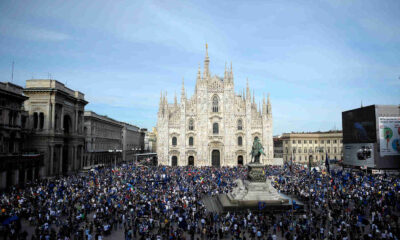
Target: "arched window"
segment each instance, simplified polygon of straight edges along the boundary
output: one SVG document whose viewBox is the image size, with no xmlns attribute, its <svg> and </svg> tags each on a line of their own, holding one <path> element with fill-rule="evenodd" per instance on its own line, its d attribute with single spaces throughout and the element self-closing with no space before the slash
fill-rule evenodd
<svg viewBox="0 0 400 240">
<path fill-rule="evenodd" d="M 218 123 L 213 123 L 213 134 L 218 134 L 219 132 L 219 128 Z"/>
<path fill-rule="evenodd" d="M 44 123 L 44 113 L 42 112 L 40 112 L 39 117 L 39 128 L 42 129 L 43 129 Z"/>
<path fill-rule="evenodd" d="M 194 130 L 194 123 L 193 119 L 190 119 L 189 122 L 189 130 Z"/>
<path fill-rule="evenodd" d="M 175 146 L 177 145 L 177 139 L 178 138 L 174 137 L 172 139 L 172 145 Z"/>
<path fill-rule="evenodd" d="M 34 127 L 34 129 L 37 129 L 38 125 L 38 114 L 36 111 L 33 115 Z"/>
<path fill-rule="evenodd" d="M 193 146 L 194 145 L 194 141 L 193 137 L 189 137 L 189 146 Z"/>
<path fill-rule="evenodd" d="M 216 96 L 214 96 L 212 102 L 212 111 L 214 112 L 218 112 L 218 97 Z"/>
<path fill-rule="evenodd" d="M 56 113 L 55 118 L 54 127 L 55 131 L 58 127 L 58 116 Z"/>
<path fill-rule="evenodd" d="M 237 130 L 242 130 L 243 128 L 242 124 L 242 120 L 240 118 L 237 122 Z"/>
<path fill-rule="evenodd" d="M 13 114 L 11 110 L 8 115 L 9 119 L 8 118 L 9 122 L 8 125 L 11 126 L 13 125 Z"/>
<path fill-rule="evenodd" d="M 240 135 L 238 138 L 238 146 L 242 146 L 242 138 Z"/>
</svg>

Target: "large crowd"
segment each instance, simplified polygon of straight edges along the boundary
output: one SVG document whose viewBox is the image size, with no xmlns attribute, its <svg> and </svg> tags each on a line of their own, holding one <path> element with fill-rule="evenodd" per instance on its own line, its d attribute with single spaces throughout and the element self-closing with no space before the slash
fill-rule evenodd
<svg viewBox="0 0 400 240">
<path fill-rule="evenodd" d="M 22 189 L 15 187 L 1 194 L 0 201 L 2 226 L 1 233 L 4 239 L 77 239 L 100 240 L 104 238 L 112 238 L 117 231 L 124 232 L 125 240 L 138 239 L 311 239 L 399 239 L 400 233 L 399 223 L 400 201 L 400 178 L 396 176 L 375 175 L 347 170 L 333 170 L 329 173 L 322 171 L 309 171 L 300 165 L 292 166 L 267 166 L 265 172 L 280 192 L 295 198 L 306 206 L 300 210 L 296 204 L 292 209 L 277 213 L 255 211 L 233 212 L 224 213 L 207 211 L 202 198 L 230 192 L 234 186 L 234 180 L 246 177 L 246 167 L 219 168 L 207 167 L 152 167 L 133 164 L 123 164 L 116 167 L 108 167 L 92 170 L 87 173 L 58 178 L 37 180 L 28 184 Z M 28 223 L 34 230 L 29 233 L 24 228 Z"/>
</svg>

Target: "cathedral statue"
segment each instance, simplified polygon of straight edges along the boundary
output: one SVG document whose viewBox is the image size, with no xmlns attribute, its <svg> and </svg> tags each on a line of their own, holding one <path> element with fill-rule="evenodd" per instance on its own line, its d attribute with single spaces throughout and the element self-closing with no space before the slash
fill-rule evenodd
<svg viewBox="0 0 400 240">
<path fill-rule="evenodd" d="M 264 149 L 261 143 L 258 138 L 257 136 L 254 140 L 251 153 L 250 154 L 252 157 L 252 161 L 254 157 L 254 161 L 251 162 L 253 163 L 260 163 L 260 157 L 262 153 L 265 157 Z"/>
</svg>

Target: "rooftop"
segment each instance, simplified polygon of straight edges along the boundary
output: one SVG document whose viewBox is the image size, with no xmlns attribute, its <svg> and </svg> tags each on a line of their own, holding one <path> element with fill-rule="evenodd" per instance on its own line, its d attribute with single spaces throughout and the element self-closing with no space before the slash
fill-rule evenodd
<svg viewBox="0 0 400 240">
<path fill-rule="evenodd" d="M 82 100 L 84 100 L 84 94 L 78 91 L 75 91 L 67 87 L 62 83 L 56 80 L 48 79 L 32 79 L 26 81 L 26 86 L 25 90 L 31 90 L 44 89 L 42 90 L 50 89 L 54 89 L 62 91 L 66 93 L 72 97 Z"/>
<path fill-rule="evenodd" d="M 0 89 L 6 91 L 14 93 L 14 94 L 23 95 L 23 87 L 20 86 L 9 82 L 0 82 Z"/>
</svg>

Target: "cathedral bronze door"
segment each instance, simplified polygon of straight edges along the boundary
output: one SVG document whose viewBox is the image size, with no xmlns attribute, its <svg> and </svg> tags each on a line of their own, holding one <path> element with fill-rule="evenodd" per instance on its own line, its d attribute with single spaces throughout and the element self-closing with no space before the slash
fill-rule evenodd
<svg viewBox="0 0 400 240">
<path fill-rule="evenodd" d="M 212 166 L 214 167 L 218 167 L 219 169 L 220 165 L 220 151 L 218 150 L 213 150 L 212 153 Z"/>
<path fill-rule="evenodd" d="M 189 156 L 188 161 L 188 166 L 194 166 L 194 157 L 193 156 Z"/>
<path fill-rule="evenodd" d="M 243 163 L 243 157 L 244 156 L 240 155 L 238 157 L 238 165 L 241 165 L 242 167 Z"/>
<path fill-rule="evenodd" d="M 173 166 L 177 166 L 177 156 L 172 156 L 172 161 L 171 165 Z"/>
</svg>

